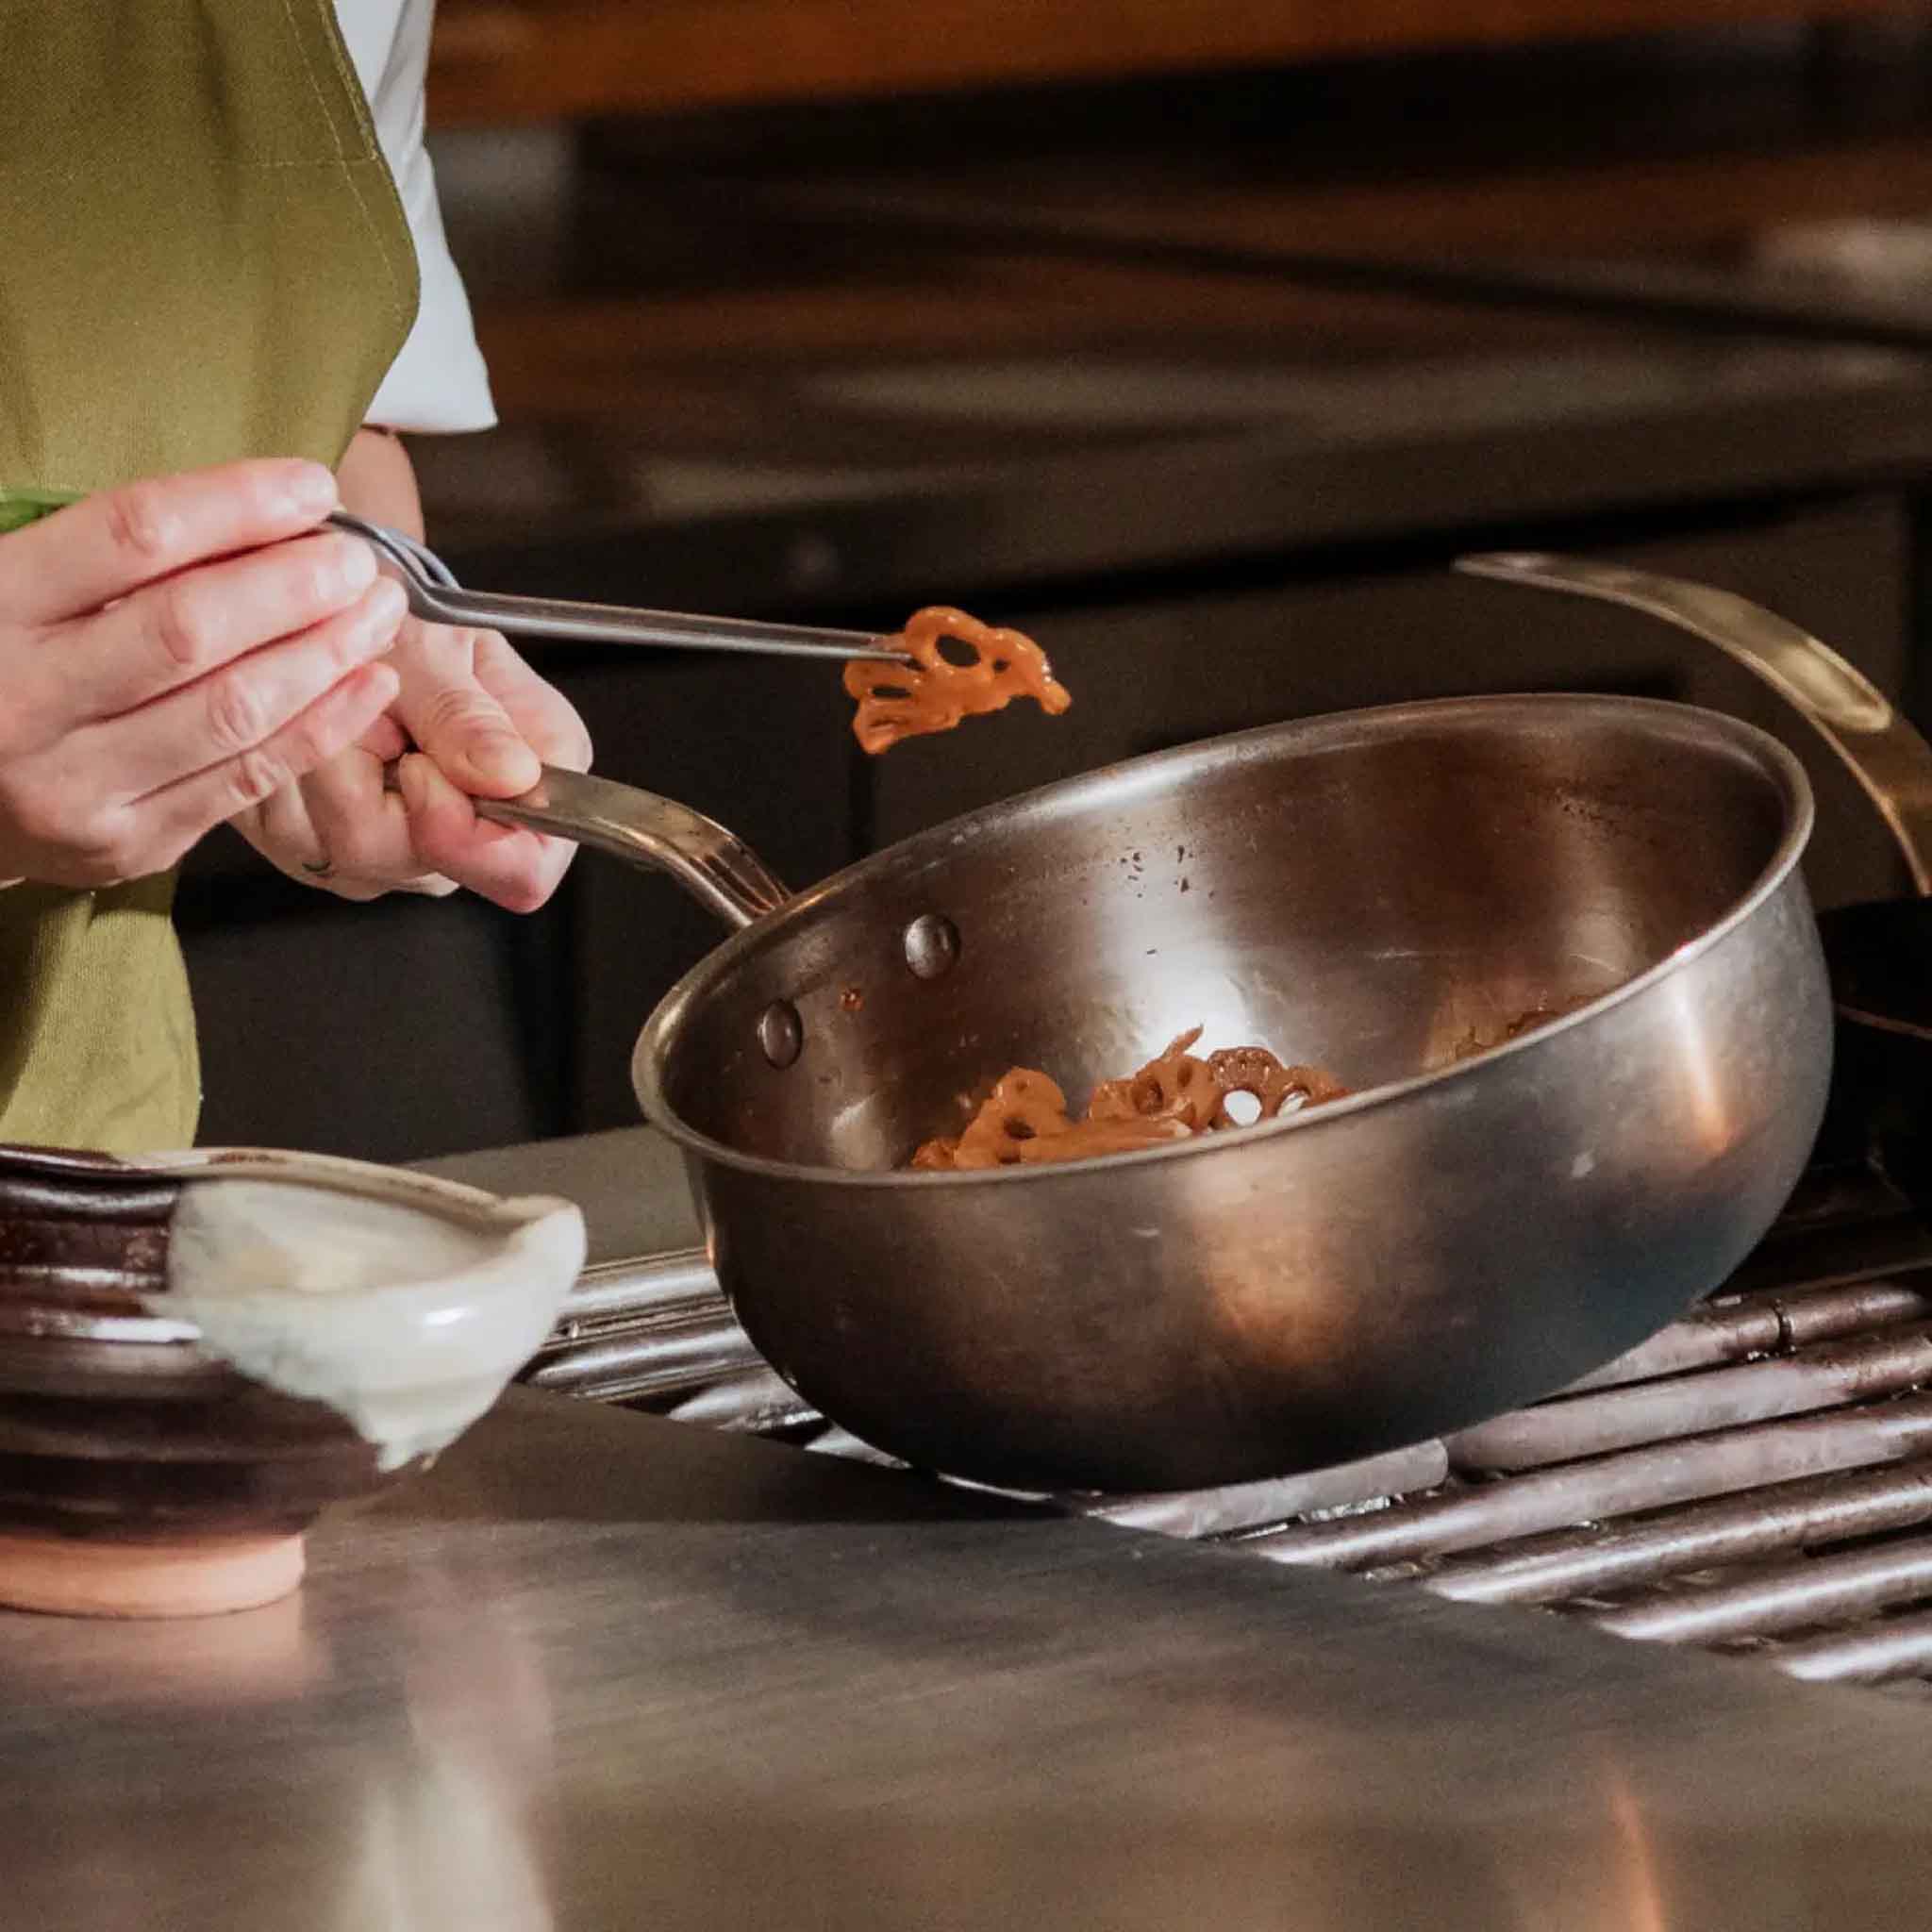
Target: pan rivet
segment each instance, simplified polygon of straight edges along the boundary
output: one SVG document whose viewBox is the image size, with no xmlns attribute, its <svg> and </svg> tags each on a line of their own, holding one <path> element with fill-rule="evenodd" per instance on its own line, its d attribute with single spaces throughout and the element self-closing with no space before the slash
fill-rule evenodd
<svg viewBox="0 0 1932 1932">
<path fill-rule="evenodd" d="M 782 1069 L 791 1065 L 799 1058 L 803 1041 L 802 1023 L 795 1008 L 788 1001 L 780 1000 L 773 1003 L 765 1009 L 758 1024 L 758 1039 L 764 1056 L 773 1067 Z"/>
<path fill-rule="evenodd" d="M 957 960 L 960 944 L 958 930 L 948 919 L 940 914 L 926 914 L 915 919 L 906 929 L 904 936 L 905 958 L 911 972 L 922 979 L 936 979 L 950 970 Z"/>
</svg>

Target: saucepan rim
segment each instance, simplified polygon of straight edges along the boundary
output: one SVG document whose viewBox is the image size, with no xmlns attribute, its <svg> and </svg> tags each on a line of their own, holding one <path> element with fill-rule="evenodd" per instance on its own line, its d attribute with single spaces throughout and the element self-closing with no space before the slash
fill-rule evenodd
<svg viewBox="0 0 1932 1932">
<path fill-rule="evenodd" d="M 864 1188 L 961 1188 L 1023 1185 L 1158 1162 L 1201 1158 L 1324 1126 L 1397 1102 L 1416 1092 L 1468 1079 L 1501 1059 L 1537 1048 L 1633 1000 L 1720 944 L 1777 892 L 1797 865 L 1813 829 L 1816 804 L 1800 759 L 1766 730 L 1721 712 L 1671 700 L 1616 694 L 1517 692 L 1404 702 L 1288 721 L 1173 747 L 1041 786 L 940 824 L 845 867 L 723 941 L 667 991 L 642 1026 L 632 1057 L 633 1090 L 647 1121 L 690 1153 L 745 1174 L 781 1180 Z M 1191 764 L 1224 761 L 1232 753 L 1300 740 L 1312 751 L 1325 740 L 1341 742 L 1373 724 L 1378 731 L 1501 710 L 1537 710 L 1657 722 L 1751 756 L 1782 793 L 1786 823 L 1772 857 L 1749 887 L 1719 917 L 1643 972 L 1558 1019 L 1453 1064 L 1370 1087 L 1314 1108 L 1244 1127 L 1238 1135 L 1198 1135 L 1137 1150 L 1058 1162 L 958 1171 L 867 1170 L 785 1161 L 744 1152 L 690 1127 L 667 1101 L 660 1072 L 665 1048 L 712 984 L 785 926 L 806 920 L 823 901 L 865 877 L 905 866 L 909 855 L 938 852 L 969 841 L 980 827 L 1049 801 L 1074 808 L 1084 791 L 1118 790 L 1128 776 L 1179 775 Z"/>
</svg>

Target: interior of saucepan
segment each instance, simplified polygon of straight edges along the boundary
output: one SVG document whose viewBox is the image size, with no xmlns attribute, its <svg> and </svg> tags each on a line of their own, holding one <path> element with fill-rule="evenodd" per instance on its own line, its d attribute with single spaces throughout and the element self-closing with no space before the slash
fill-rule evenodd
<svg viewBox="0 0 1932 1932">
<path fill-rule="evenodd" d="M 1097 1080 L 1127 1074 L 1187 1027 L 1204 1026 L 1200 1049 L 1251 1043 L 1325 1068 L 1357 1091 L 1449 1066 L 1527 1013 L 1608 993 L 1718 924 L 1793 855 L 1806 828 L 1802 781 L 1761 735 L 1708 713 L 1644 701 L 1558 696 L 1467 700 L 1382 709 L 1271 728 L 1112 768 L 937 829 L 866 861 L 722 947 L 668 997 L 640 1044 L 640 1091 L 646 1108 L 741 1154 L 810 1166 L 877 1170 L 902 1165 L 924 1139 L 958 1130 L 997 1076 L 1015 1064 L 1046 1070 L 1079 1109 Z M 907 929 L 936 917 L 958 932 L 957 959 L 933 978 L 908 965 Z M 765 1017 L 782 1000 L 797 1012 L 797 1057 L 782 1066 L 784 1025 Z"/>
</svg>

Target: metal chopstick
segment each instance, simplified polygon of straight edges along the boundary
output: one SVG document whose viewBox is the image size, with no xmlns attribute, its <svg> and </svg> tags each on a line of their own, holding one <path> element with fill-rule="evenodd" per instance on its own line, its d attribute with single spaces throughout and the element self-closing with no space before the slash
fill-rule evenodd
<svg viewBox="0 0 1932 1932">
<path fill-rule="evenodd" d="M 403 583 L 413 613 L 428 622 L 499 629 L 521 637 L 597 644 L 626 644 L 782 656 L 910 663 L 908 656 L 873 634 L 832 628 L 785 625 L 471 591 L 461 587 L 441 558 L 411 537 L 340 510 L 328 522 L 369 541 Z"/>
</svg>

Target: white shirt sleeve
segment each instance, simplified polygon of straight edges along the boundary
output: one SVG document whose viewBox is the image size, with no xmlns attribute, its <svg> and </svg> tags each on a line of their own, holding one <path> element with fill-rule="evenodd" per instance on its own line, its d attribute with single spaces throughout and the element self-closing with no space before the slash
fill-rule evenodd
<svg viewBox="0 0 1932 1932">
<path fill-rule="evenodd" d="M 415 433 L 488 429 L 497 420 L 465 290 L 444 236 L 431 161 L 424 146 L 425 88 L 435 0 L 335 0 L 337 15 L 353 63 L 371 105 L 379 142 L 403 201 L 420 266 L 421 298 L 416 323 L 366 413 L 370 424 Z"/>
</svg>

